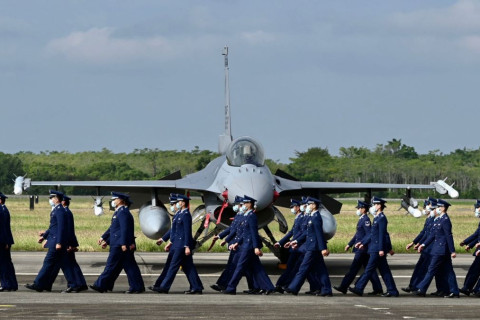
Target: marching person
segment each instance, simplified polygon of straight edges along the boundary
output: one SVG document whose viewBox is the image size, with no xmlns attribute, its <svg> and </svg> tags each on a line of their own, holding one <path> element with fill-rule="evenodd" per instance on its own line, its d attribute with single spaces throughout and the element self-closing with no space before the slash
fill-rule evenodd
<svg viewBox="0 0 480 320">
<path fill-rule="evenodd" d="M 170 260 L 166 274 L 160 284 L 152 287 L 152 290 L 161 293 L 168 293 L 178 271 L 181 265 L 190 284 L 190 289 L 183 292 L 186 294 L 202 294 L 204 288 L 197 271 L 193 261 L 193 250 L 195 246 L 195 242 L 192 236 L 192 217 L 188 207 L 190 198 L 184 195 L 176 194 L 176 207 L 179 211 L 175 214 L 170 232 L 170 242 L 164 249 L 170 252 L 166 261 Z"/>
<path fill-rule="evenodd" d="M 8 209 L 5 204 L 5 202 L 8 197 L 0 192 L 0 282 L 1 280 L 0 292 L 11 291 L 15 291 L 18 289 L 18 285 L 15 273 L 15 271 L 11 256 L 11 247 L 14 243 L 11 228 L 10 218 L 10 214 Z"/>
<path fill-rule="evenodd" d="M 285 288 L 290 284 L 296 274 L 298 270 L 299 266 L 298 262 L 302 253 L 297 250 L 292 248 L 290 244 L 290 241 L 292 237 L 294 238 L 298 236 L 301 231 L 302 225 L 304 218 L 304 213 L 300 209 L 301 205 L 301 201 L 291 199 L 290 209 L 291 213 L 295 215 L 294 223 L 292 227 L 288 233 L 280 240 L 273 245 L 277 248 L 284 247 L 289 250 L 289 256 L 287 262 L 287 266 L 284 272 L 279 278 L 276 283 L 275 290 L 280 293 L 284 293 Z"/>
<path fill-rule="evenodd" d="M 307 205 L 306 210 L 306 214 L 310 216 L 307 218 L 306 241 L 303 245 L 305 250 L 305 254 L 297 273 L 285 291 L 294 295 L 297 295 L 309 274 L 317 281 L 320 288 L 316 295 L 321 296 L 332 296 L 332 290 L 328 272 L 324 261 L 324 257 L 328 256 L 329 252 L 326 241 L 323 234 L 323 223 L 319 208 L 321 201 L 318 199 L 312 197 L 308 197 L 306 201 Z M 318 286 L 311 283 L 311 286 L 317 287 Z"/>
<path fill-rule="evenodd" d="M 134 253 L 135 249 L 134 223 L 134 219 L 128 207 L 131 203 L 128 195 L 117 192 L 112 192 L 111 204 L 115 211 L 112 217 L 110 227 L 99 240 L 99 244 L 104 244 L 108 243 L 110 246 L 109 254 L 104 271 L 90 288 L 94 290 L 102 293 L 113 289 L 114 283 L 123 268 L 127 276 L 129 284 L 129 289 L 124 293 L 131 294 L 137 294 L 145 291 L 143 279 L 135 259 Z"/>
<path fill-rule="evenodd" d="M 387 290 L 381 297 L 398 297 L 399 293 L 396 286 L 386 258 L 388 253 L 391 249 L 387 228 L 388 222 L 384 212 L 386 200 L 377 197 L 373 197 L 371 211 L 374 216 L 371 232 L 363 239 L 354 246 L 361 249 L 365 246 L 368 245 L 369 260 L 363 273 L 354 287 L 350 287 L 348 290 L 358 295 L 362 296 L 368 280 L 371 279 L 373 273 L 378 269 L 386 286 Z"/>
<path fill-rule="evenodd" d="M 42 233 L 38 241 L 40 243 L 47 239 L 45 246 L 49 249 L 44 260 L 43 265 L 36 278 L 33 284 L 25 284 L 26 288 L 40 292 L 44 291 L 51 291 L 54 282 L 64 260 L 64 257 L 67 251 L 68 241 L 67 227 L 66 212 L 61 203 L 63 199 L 63 193 L 55 190 L 50 190 L 49 202 L 52 207 L 52 210 L 50 214 L 50 223 L 47 234 L 44 239 L 44 233 Z"/>
<path fill-rule="evenodd" d="M 431 245 L 431 258 L 427 272 L 422 280 L 417 286 L 417 290 L 411 292 L 418 296 L 425 296 L 427 290 L 434 276 L 439 275 L 441 279 L 448 283 L 449 291 L 445 297 L 448 298 L 459 298 L 459 291 L 451 259 L 456 257 L 453 237 L 452 232 L 452 225 L 447 212 L 448 208 L 452 205 L 444 200 L 438 198 L 436 211 L 437 217 L 434 221 L 431 234 L 417 249 L 420 253 L 425 247 Z"/>
<path fill-rule="evenodd" d="M 411 243 L 407 244 L 406 250 L 410 250 L 414 246 L 415 250 L 418 250 L 418 246 L 425 240 L 427 239 L 431 231 L 435 217 L 436 199 L 429 197 L 424 203 L 424 209 L 422 213 L 426 216 L 426 218 L 423 229 L 420 232 Z M 417 261 L 408 286 L 401 289 L 405 292 L 409 293 L 414 290 L 416 290 L 416 285 L 420 282 L 427 271 L 430 260 L 430 246 L 428 248 L 422 251 L 418 261 Z"/>
<path fill-rule="evenodd" d="M 67 287 L 68 288 L 61 292 L 66 293 L 77 293 L 83 291 L 88 290 L 87 284 L 81 269 L 77 262 L 75 257 L 75 253 L 78 249 L 79 244 L 76 236 L 75 231 L 74 217 L 72 212 L 69 207 L 70 205 L 71 198 L 64 194 L 62 204 L 66 211 L 68 242 L 67 252 L 65 256 L 65 259 L 62 265 L 62 270 L 68 282 Z"/>
<path fill-rule="evenodd" d="M 472 292 L 475 285 L 479 279 L 480 275 L 480 256 L 476 254 L 478 250 L 474 250 L 473 255 L 475 258 L 469 269 L 464 281 L 463 287 L 458 290 L 463 294 L 469 296 Z M 460 243 L 460 246 L 467 246 L 464 248 L 468 251 L 472 248 L 476 248 L 479 243 L 480 233 L 480 223 L 479 223 L 476 231 Z M 475 212 L 475 217 L 480 218 L 480 200 L 476 200 L 476 203 L 474 204 Z"/>
<path fill-rule="evenodd" d="M 341 293 L 346 294 L 349 287 L 355 278 L 362 266 L 366 267 L 369 259 L 368 246 L 364 246 L 363 248 L 355 248 L 355 244 L 362 241 L 371 231 L 371 222 L 368 216 L 369 204 L 363 201 L 357 200 L 357 211 L 356 213 L 359 217 L 356 232 L 345 248 L 346 252 L 351 248 L 353 248 L 352 252 L 355 253 L 350 269 L 343 279 L 339 286 L 334 286 L 333 288 Z M 370 282 L 372 283 L 373 291 L 367 294 L 372 295 L 383 294 L 382 286 L 376 271 L 371 274 Z"/>
<path fill-rule="evenodd" d="M 227 294 L 236 294 L 236 288 L 242 277 L 245 273 L 251 270 L 254 280 L 255 286 L 261 290 L 257 293 L 267 295 L 273 293 L 275 288 L 265 271 L 259 259 L 264 253 L 260 250 L 263 246 L 258 233 L 258 223 L 256 214 L 254 208 L 256 200 L 246 195 L 243 198 L 243 210 L 245 213 L 245 218 L 237 229 L 240 238 L 238 242 L 229 246 L 229 250 L 240 250 L 237 254 L 238 258 L 235 269 L 226 289 L 221 292 Z"/>
<path fill-rule="evenodd" d="M 213 241 L 217 241 L 218 239 L 222 239 L 221 246 L 223 246 L 228 243 L 228 246 L 239 241 L 239 238 L 235 236 L 237 229 L 245 218 L 243 208 L 243 198 L 239 196 L 236 196 L 234 202 L 233 210 L 236 214 L 234 219 L 228 228 L 224 229 L 219 235 L 214 236 Z M 235 269 L 238 259 L 236 256 L 238 250 L 229 250 L 229 256 L 226 267 L 214 285 L 210 285 L 212 289 L 219 292 L 226 289 Z M 249 289 L 244 293 L 255 293 L 260 289 L 254 288 L 252 274 L 248 272 L 245 274 Z"/>
</svg>

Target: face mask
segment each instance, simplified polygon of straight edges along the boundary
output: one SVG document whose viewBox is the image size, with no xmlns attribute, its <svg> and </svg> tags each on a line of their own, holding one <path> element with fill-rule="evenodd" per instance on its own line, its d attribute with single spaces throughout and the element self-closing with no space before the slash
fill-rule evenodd
<svg viewBox="0 0 480 320">
<path fill-rule="evenodd" d="M 437 214 L 439 214 L 439 216 L 442 212 L 440 207 L 436 209 Z"/>
<path fill-rule="evenodd" d="M 55 204 L 52 199 L 49 199 L 49 203 L 52 208 L 53 206 L 54 208 Z"/>
<path fill-rule="evenodd" d="M 181 209 L 181 206 L 179 202 L 178 201 L 175 205 L 175 206 L 177 209 Z"/>
<path fill-rule="evenodd" d="M 111 202 L 111 206 L 114 208 L 116 208 L 115 200 L 112 200 Z"/>
<path fill-rule="evenodd" d="M 428 212 L 426 210 L 422 210 L 422 215 L 426 215 Z"/>
<path fill-rule="evenodd" d="M 293 214 L 297 213 L 296 212 L 295 208 L 291 208 L 291 213 Z"/>
<path fill-rule="evenodd" d="M 358 216 L 361 216 L 362 214 L 359 208 L 356 212 L 357 217 Z"/>
<path fill-rule="evenodd" d="M 376 210 L 375 207 L 371 206 L 373 207 L 370 207 L 369 212 L 371 215 L 375 215 L 376 214 Z"/>
<path fill-rule="evenodd" d="M 301 205 L 303 206 L 300 206 L 300 210 L 301 212 L 305 212 L 305 205 Z"/>
<path fill-rule="evenodd" d="M 232 209 L 233 209 L 234 212 L 238 212 L 239 210 L 239 206 L 238 205 L 234 205 Z"/>
<path fill-rule="evenodd" d="M 241 208 L 240 206 L 240 210 L 239 208 L 240 212 L 244 213 L 246 209 L 246 208 L 243 204 Z"/>
<path fill-rule="evenodd" d="M 432 210 L 429 215 L 429 217 L 433 218 L 435 215 L 435 210 Z"/>
<path fill-rule="evenodd" d="M 305 208 L 307 209 L 304 211 L 308 214 L 310 214 L 312 211 L 311 207 L 309 206 Z"/>
<path fill-rule="evenodd" d="M 175 205 L 171 205 L 170 207 L 170 211 L 173 212 L 177 211 L 176 210 L 176 209 Z"/>
<path fill-rule="evenodd" d="M 475 211 L 475 217 L 478 217 L 476 218 L 480 217 L 480 208 L 476 208 Z"/>
</svg>

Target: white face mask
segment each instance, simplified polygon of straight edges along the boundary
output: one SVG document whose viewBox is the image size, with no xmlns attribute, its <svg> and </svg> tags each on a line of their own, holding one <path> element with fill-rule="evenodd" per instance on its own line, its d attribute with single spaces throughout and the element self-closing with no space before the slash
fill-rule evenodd
<svg viewBox="0 0 480 320">
<path fill-rule="evenodd" d="M 306 213 L 309 214 L 312 212 L 312 208 L 309 206 L 307 206 L 305 210 Z"/>
<path fill-rule="evenodd" d="M 173 212 L 177 211 L 176 210 L 176 206 L 175 205 L 171 205 L 170 207 L 170 211 Z"/>
<path fill-rule="evenodd" d="M 179 202 L 178 201 L 175 205 L 176 209 L 181 209 L 181 206 Z"/>
<path fill-rule="evenodd" d="M 240 207 L 240 212 L 244 213 L 246 210 L 246 206 L 242 205 L 242 207 Z"/>
<path fill-rule="evenodd" d="M 356 212 L 357 217 L 358 216 L 361 216 L 362 214 L 359 208 Z"/>
<path fill-rule="evenodd" d="M 478 217 L 476 218 L 480 217 L 480 208 L 476 208 L 475 211 L 475 217 Z"/>
<path fill-rule="evenodd" d="M 237 213 L 239 210 L 239 206 L 238 205 L 234 205 L 232 208 L 233 211 Z"/>
<path fill-rule="evenodd" d="M 428 211 L 424 210 L 422 210 L 422 215 L 427 215 Z"/>
<path fill-rule="evenodd" d="M 303 212 L 305 212 L 305 205 L 301 205 L 300 207 L 300 211 Z"/>
<path fill-rule="evenodd" d="M 112 200 L 111 202 L 111 206 L 114 208 L 116 208 L 115 200 Z"/>
<path fill-rule="evenodd" d="M 376 210 L 374 206 L 372 206 L 371 208 L 370 206 L 369 212 L 370 214 L 375 215 L 376 214 Z"/>
<path fill-rule="evenodd" d="M 295 208 L 291 208 L 291 213 L 293 214 L 297 213 L 296 212 Z"/>
<path fill-rule="evenodd" d="M 55 204 L 52 199 L 49 199 L 49 203 L 51 207 L 55 207 Z"/>
<path fill-rule="evenodd" d="M 438 215 L 442 214 L 441 208 L 440 207 L 436 209 L 437 214 L 440 214 Z"/>
<path fill-rule="evenodd" d="M 433 211 L 430 211 L 429 217 L 433 218 L 434 216 L 435 218 L 435 210 L 431 210 Z"/>
</svg>

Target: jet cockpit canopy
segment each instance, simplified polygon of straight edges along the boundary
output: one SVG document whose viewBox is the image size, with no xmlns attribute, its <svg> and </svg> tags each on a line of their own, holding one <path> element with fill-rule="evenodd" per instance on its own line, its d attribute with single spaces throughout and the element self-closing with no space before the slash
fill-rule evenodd
<svg viewBox="0 0 480 320">
<path fill-rule="evenodd" d="M 265 161 L 263 148 L 258 142 L 253 139 L 249 137 L 240 137 L 231 142 L 227 149 L 226 156 L 229 165 L 239 167 L 245 164 L 252 164 L 258 166 L 264 166 Z"/>
</svg>

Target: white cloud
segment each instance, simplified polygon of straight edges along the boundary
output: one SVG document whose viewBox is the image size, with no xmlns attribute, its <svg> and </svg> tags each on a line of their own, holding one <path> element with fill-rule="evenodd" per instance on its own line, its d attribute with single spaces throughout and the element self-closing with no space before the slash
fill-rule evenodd
<svg viewBox="0 0 480 320">
<path fill-rule="evenodd" d="M 240 36 L 244 40 L 248 43 L 253 44 L 262 44 L 274 42 L 276 39 L 275 35 L 271 33 L 267 33 L 267 32 L 260 30 L 256 30 L 258 31 L 250 32 L 242 32 Z"/>
<path fill-rule="evenodd" d="M 65 37 L 53 40 L 48 43 L 46 49 L 49 54 L 60 55 L 72 60 L 93 63 L 115 63 L 132 61 L 133 60 L 170 58 L 175 52 L 168 40 L 160 36 L 136 39 L 128 38 L 120 38 L 114 37 L 114 28 L 93 28 L 86 31 L 74 32 Z"/>
</svg>

